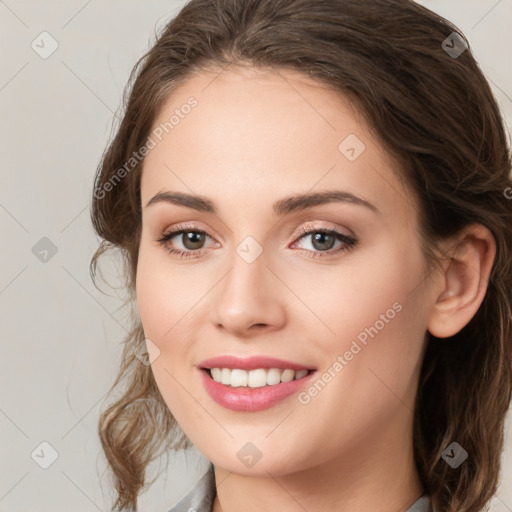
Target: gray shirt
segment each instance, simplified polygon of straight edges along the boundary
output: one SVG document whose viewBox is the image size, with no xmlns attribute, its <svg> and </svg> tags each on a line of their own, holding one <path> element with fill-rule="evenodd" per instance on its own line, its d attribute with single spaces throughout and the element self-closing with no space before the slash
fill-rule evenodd
<svg viewBox="0 0 512 512">
<path fill-rule="evenodd" d="M 211 464 L 209 470 L 198 482 L 191 492 L 186 495 L 179 503 L 172 508 L 169 512 L 212 512 L 214 499 L 216 495 L 216 491 L 213 465 Z M 423 495 L 410 506 L 405 512 L 432 512 L 430 505 L 430 500 L 427 495 Z"/>
</svg>

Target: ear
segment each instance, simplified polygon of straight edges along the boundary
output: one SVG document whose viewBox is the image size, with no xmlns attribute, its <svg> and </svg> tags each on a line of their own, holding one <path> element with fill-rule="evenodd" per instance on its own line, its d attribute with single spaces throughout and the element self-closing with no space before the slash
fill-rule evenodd
<svg viewBox="0 0 512 512">
<path fill-rule="evenodd" d="M 493 236 L 489 229 L 480 224 L 474 224 L 464 229 L 458 236 L 444 242 L 447 258 L 443 265 L 443 271 L 435 281 L 433 302 L 428 319 L 427 328 L 432 335 L 441 338 L 449 337 L 459 332 L 473 318 L 480 306 L 486 293 L 489 277 L 496 254 L 496 244 Z"/>
</svg>

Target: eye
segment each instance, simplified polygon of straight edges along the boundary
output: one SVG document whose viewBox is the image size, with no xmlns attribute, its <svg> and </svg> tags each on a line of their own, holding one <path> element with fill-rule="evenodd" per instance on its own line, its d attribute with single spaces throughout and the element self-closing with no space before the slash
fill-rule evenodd
<svg viewBox="0 0 512 512">
<path fill-rule="evenodd" d="M 192 226 L 182 225 L 170 231 L 163 233 L 156 241 L 167 249 L 170 254 L 175 254 L 181 257 L 197 257 L 202 248 L 202 246 L 207 238 L 211 238 L 207 233 Z M 169 243 L 176 238 L 184 248 L 182 249 L 172 247 L 175 245 Z M 216 245 L 219 246 L 218 242 Z"/>
<path fill-rule="evenodd" d="M 310 246 L 314 249 L 304 249 L 309 253 L 309 257 L 314 258 L 325 258 L 351 249 L 357 245 L 358 241 L 354 236 L 343 233 L 335 229 L 329 229 L 322 227 L 317 228 L 313 227 L 302 227 L 295 236 L 299 236 L 299 241 L 302 240 L 310 239 Z M 333 250 L 336 241 L 340 242 L 339 246 Z M 296 241 L 293 245 L 297 245 Z"/>
<path fill-rule="evenodd" d="M 315 258 L 321 258 L 328 257 L 341 252 L 347 251 L 356 246 L 358 241 L 354 236 L 343 233 L 335 229 L 329 229 L 322 227 L 317 228 L 313 227 L 304 228 L 303 226 L 294 236 L 299 239 L 291 245 L 296 246 L 298 241 L 305 240 L 309 237 L 312 249 L 300 248 L 308 253 L 308 257 Z M 177 255 L 181 258 L 200 257 L 205 250 L 203 246 L 207 238 L 211 238 L 205 231 L 198 229 L 192 225 L 180 225 L 171 230 L 161 234 L 155 241 L 166 248 L 169 253 Z M 176 238 L 181 247 L 176 248 L 174 243 L 170 242 Z M 333 248 L 337 241 L 340 245 L 335 249 Z M 221 245 L 215 242 L 214 246 L 218 247 Z"/>
</svg>

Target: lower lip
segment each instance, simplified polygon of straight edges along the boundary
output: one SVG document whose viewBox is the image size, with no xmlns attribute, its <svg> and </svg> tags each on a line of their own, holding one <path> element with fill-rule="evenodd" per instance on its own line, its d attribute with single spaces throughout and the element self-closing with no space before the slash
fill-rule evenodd
<svg viewBox="0 0 512 512">
<path fill-rule="evenodd" d="M 302 378 L 288 382 L 256 388 L 227 386 L 212 379 L 207 371 L 199 369 L 202 375 L 203 383 L 207 392 L 214 401 L 225 408 L 236 411 L 254 412 L 267 409 L 297 392 L 302 388 L 308 384 L 315 372 L 314 370 L 306 376 Z"/>
</svg>

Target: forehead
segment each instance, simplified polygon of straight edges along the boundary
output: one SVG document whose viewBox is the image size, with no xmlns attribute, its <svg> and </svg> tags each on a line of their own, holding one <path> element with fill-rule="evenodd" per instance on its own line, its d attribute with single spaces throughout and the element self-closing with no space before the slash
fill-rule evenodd
<svg viewBox="0 0 512 512">
<path fill-rule="evenodd" d="M 331 90 L 327 86 L 296 71 L 280 69 L 276 70 L 234 67 L 215 72 L 196 72 L 170 94 L 153 123 L 153 129 L 164 124 L 175 114 L 188 109 L 186 105 L 193 97 L 197 104 L 189 113 L 181 116 L 178 123 L 173 123 L 172 134 L 169 138 L 177 138 L 181 134 L 195 136 L 207 142 L 251 141 L 244 150 L 257 149 L 259 144 L 284 147 L 293 136 L 312 141 L 320 136 L 336 142 L 338 137 L 351 129 L 360 133 L 366 128 L 350 100 Z M 235 152 L 240 145 L 232 144 L 231 150 Z M 193 134 L 187 130 L 187 126 L 193 129 Z"/>
<path fill-rule="evenodd" d="M 350 100 L 329 89 L 324 85 L 296 71 L 244 69 L 237 68 L 221 71 L 196 73 L 171 93 L 153 124 L 151 133 L 159 132 L 161 137 L 145 159 L 141 185 L 143 202 L 162 189 L 169 188 L 196 193 L 222 196 L 237 193 L 243 206 L 248 197 L 276 197 L 318 189 L 343 188 L 374 199 L 377 204 L 386 196 L 393 201 L 407 196 L 393 174 L 389 159 Z"/>
</svg>

